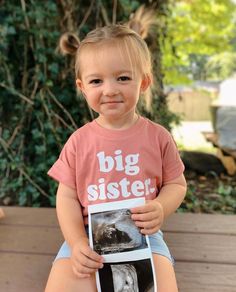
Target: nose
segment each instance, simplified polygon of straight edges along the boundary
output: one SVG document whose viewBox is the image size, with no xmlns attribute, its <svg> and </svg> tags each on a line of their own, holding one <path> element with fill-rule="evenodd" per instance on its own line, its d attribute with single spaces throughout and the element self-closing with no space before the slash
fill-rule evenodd
<svg viewBox="0 0 236 292">
<path fill-rule="evenodd" d="M 119 88 L 118 90 L 117 86 L 114 81 L 106 81 L 104 84 L 103 91 L 103 95 L 106 96 L 114 96 L 118 94 L 119 92 Z"/>
</svg>

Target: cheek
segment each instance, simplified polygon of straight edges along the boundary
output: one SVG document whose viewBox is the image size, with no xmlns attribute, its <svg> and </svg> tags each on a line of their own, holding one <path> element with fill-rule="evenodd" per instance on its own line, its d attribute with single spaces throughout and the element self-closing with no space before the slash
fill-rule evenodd
<svg viewBox="0 0 236 292">
<path fill-rule="evenodd" d="M 137 84 L 135 84 L 131 87 L 133 88 L 130 88 L 130 92 L 131 91 L 136 94 L 139 94 L 141 89 L 141 85 Z"/>
<path fill-rule="evenodd" d="M 85 91 L 84 89 L 83 93 L 86 99 L 88 98 L 89 99 L 94 96 L 95 93 L 94 90 L 89 89 L 91 88 L 85 88 Z"/>
<path fill-rule="evenodd" d="M 125 94 L 132 97 L 132 96 L 136 96 L 139 92 L 139 88 L 138 90 L 137 86 L 131 86 L 126 88 L 125 88 L 123 92 Z"/>
<path fill-rule="evenodd" d="M 98 92 L 95 90 L 88 90 L 90 91 L 86 91 L 86 95 L 84 96 L 86 101 L 88 101 L 86 102 L 92 106 L 95 105 L 93 106 L 97 105 L 97 104 L 99 101 L 100 96 Z"/>
</svg>

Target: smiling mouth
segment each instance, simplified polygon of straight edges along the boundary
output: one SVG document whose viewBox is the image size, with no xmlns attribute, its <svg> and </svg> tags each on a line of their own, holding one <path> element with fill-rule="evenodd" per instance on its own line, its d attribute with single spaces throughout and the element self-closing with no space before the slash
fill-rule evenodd
<svg viewBox="0 0 236 292">
<path fill-rule="evenodd" d="M 105 101 L 107 102 L 102 102 L 102 104 L 114 104 L 123 103 L 123 101 Z"/>
</svg>

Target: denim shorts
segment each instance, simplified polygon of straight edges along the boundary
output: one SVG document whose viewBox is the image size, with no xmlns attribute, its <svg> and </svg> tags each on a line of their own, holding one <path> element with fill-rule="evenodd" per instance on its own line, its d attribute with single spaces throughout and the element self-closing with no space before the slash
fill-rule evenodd
<svg viewBox="0 0 236 292">
<path fill-rule="evenodd" d="M 174 260 L 171 254 L 167 245 L 164 240 L 162 231 L 159 230 L 159 231 L 154 234 L 150 235 L 149 236 L 149 240 L 152 253 L 161 255 L 167 257 L 171 262 L 173 266 L 174 264 Z M 55 260 L 63 258 L 70 258 L 71 254 L 71 251 L 69 245 L 65 242 L 64 242 L 61 247 L 55 259 Z"/>
</svg>

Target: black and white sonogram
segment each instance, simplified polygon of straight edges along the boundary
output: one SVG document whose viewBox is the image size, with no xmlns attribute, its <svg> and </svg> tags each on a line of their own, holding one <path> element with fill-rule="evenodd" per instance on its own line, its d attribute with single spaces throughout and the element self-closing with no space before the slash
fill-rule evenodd
<svg viewBox="0 0 236 292">
<path fill-rule="evenodd" d="M 110 264 L 105 264 L 103 269 L 99 270 L 99 275 L 101 287 L 101 292 L 154 292 L 154 283 L 151 265 L 150 258 L 145 260 L 136 261 L 114 264 L 116 263 Z"/>
<path fill-rule="evenodd" d="M 135 267 L 131 264 L 125 264 L 127 265 L 121 264 L 123 265 L 111 265 L 112 277 L 113 279 L 114 291 L 120 291 L 124 292 L 139 291 L 137 275 Z"/>
<path fill-rule="evenodd" d="M 134 250 L 146 248 L 147 244 L 145 236 L 140 233 L 139 229 L 131 218 L 131 213 L 129 209 L 118 209 L 120 210 L 115 210 L 96 213 L 91 214 L 92 231 L 93 241 L 93 248 L 97 253 L 102 254 L 108 254 Z"/>
</svg>

